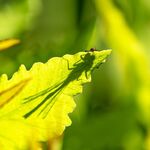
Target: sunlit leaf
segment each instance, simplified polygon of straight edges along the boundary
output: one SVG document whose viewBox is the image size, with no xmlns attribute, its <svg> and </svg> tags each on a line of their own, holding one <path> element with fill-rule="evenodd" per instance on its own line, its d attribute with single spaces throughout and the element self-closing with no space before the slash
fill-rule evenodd
<svg viewBox="0 0 150 150">
<path fill-rule="evenodd" d="M 96 68 L 98 68 L 101 63 L 105 62 L 106 57 L 110 54 L 111 50 L 105 50 L 101 51 L 85 52 L 80 52 L 74 55 L 65 55 L 62 57 L 55 57 L 51 59 L 45 64 L 41 63 L 35 63 L 29 71 L 24 68 L 23 64 L 19 69 L 19 71 L 14 74 L 10 80 L 7 79 L 6 75 L 3 75 L 0 79 L 0 91 L 7 91 L 12 88 L 15 92 L 20 91 L 19 94 L 15 94 L 12 100 L 8 101 L 0 110 L 0 117 L 5 120 L 16 120 L 25 122 L 28 126 L 32 126 L 34 132 L 39 140 L 44 140 L 51 139 L 57 137 L 62 134 L 66 126 L 70 126 L 71 122 L 68 116 L 68 113 L 72 112 L 75 106 L 75 104 L 73 100 L 73 96 L 82 92 L 82 86 L 83 84 L 91 81 L 91 72 Z M 6 130 L 10 127 L 1 126 L 1 129 Z M 8 93 L 8 98 L 11 96 Z M 7 97 L 7 95 L 5 95 L 5 100 Z M 21 90 L 22 86 L 24 88 Z M 15 136 L 12 131 L 12 134 Z M 15 87 L 17 88 L 15 91 Z"/>
<path fill-rule="evenodd" d="M 2 107 L 3 106 L 11 100 L 21 92 L 29 80 L 30 79 L 26 79 L 26 80 L 21 81 L 13 86 L 5 90 L 0 92 L 0 107 Z"/>
</svg>

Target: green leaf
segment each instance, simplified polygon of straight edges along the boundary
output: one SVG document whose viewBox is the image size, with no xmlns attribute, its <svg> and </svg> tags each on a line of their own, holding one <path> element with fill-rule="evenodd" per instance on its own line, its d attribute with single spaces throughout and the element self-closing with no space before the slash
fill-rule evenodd
<svg viewBox="0 0 150 150">
<path fill-rule="evenodd" d="M 10 80 L 8 80 L 6 75 L 2 75 L 0 79 L 0 91 L 5 91 L 5 99 L 0 94 L 0 98 L 6 103 L 0 107 L 0 115 L 1 119 L 0 121 L 5 120 L 5 124 L 11 120 L 16 120 L 23 123 L 32 128 L 38 140 L 46 140 L 49 138 L 51 139 L 61 135 L 65 128 L 65 127 L 70 125 L 71 121 L 68 116 L 68 113 L 72 112 L 75 106 L 75 104 L 73 100 L 73 96 L 82 92 L 82 86 L 83 84 L 91 81 L 91 73 L 94 69 L 99 67 L 100 64 L 104 62 L 106 58 L 111 52 L 111 50 L 102 50 L 104 51 L 84 52 L 80 52 L 76 54 L 72 55 L 65 55 L 62 57 L 55 57 L 51 59 L 45 64 L 41 63 L 35 63 L 29 71 L 22 65 L 19 69 L 19 71 L 14 74 Z M 14 124 L 12 126 L 0 125 L 0 134 L 5 130 L 10 127 L 11 128 Z M 8 102 L 4 100 L 11 96 L 6 96 L 10 88 L 13 96 Z M 15 136 L 15 134 L 11 133 L 10 134 Z"/>
</svg>

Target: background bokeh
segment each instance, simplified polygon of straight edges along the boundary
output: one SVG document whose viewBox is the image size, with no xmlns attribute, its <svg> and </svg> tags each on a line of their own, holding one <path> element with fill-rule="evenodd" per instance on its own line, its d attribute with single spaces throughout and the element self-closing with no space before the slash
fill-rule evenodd
<svg viewBox="0 0 150 150">
<path fill-rule="evenodd" d="M 85 85 L 83 94 L 75 97 L 77 108 L 70 116 L 72 119 L 73 125 L 67 128 L 63 136 L 62 143 L 62 150 L 150 150 L 150 70 L 149 65 L 150 53 L 149 49 L 150 45 L 150 0 L 20 0 L 0 0 L 0 39 L 17 38 L 21 40 L 20 44 L 6 50 L 0 52 L 0 74 L 6 73 L 11 77 L 21 64 L 25 64 L 28 70 L 33 63 L 38 61 L 45 62 L 50 58 L 56 56 L 62 56 L 67 53 L 72 54 L 93 47 L 100 50 L 111 48 L 113 51 L 106 63 L 93 73 L 92 83 Z"/>
</svg>

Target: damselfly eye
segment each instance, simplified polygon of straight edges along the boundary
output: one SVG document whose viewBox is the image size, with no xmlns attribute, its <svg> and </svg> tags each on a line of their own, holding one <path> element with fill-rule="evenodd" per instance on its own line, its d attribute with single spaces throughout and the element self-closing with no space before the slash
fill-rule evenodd
<svg viewBox="0 0 150 150">
<path fill-rule="evenodd" d="M 85 52 L 92 52 L 97 51 L 96 48 L 92 48 L 89 50 L 85 50 Z"/>
<path fill-rule="evenodd" d="M 92 52 L 97 50 L 95 49 L 97 48 L 91 48 L 90 51 L 92 51 Z"/>
</svg>

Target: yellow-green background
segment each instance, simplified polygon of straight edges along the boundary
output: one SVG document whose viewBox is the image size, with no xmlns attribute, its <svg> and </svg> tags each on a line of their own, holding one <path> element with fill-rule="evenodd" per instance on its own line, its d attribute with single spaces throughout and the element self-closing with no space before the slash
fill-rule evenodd
<svg viewBox="0 0 150 150">
<path fill-rule="evenodd" d="M 12 0 L 0 0 L 0 39 L 17 38 L 21 40 L 21 44 L 0 52 L 0 74 L 7 73 L 10 77 L 18 68 L 21 64 L 25 64 L 28 70 L 34 62 L 40 61 L 45 62 L 50 58 L 56 56 L 61 56 L 67 53 L 71 54 L 95 47 L 98 49 L 106 49 L 110 48 L 114 50 L 106 63 L 93 73 L 92 83 L 85 86 L 82 95 L 75 97 L 77 105 L 75 112 L 70 115 L 73 122 L 72 126 L 67 128 L 64 134 L 62 145 L 62 150 L 150 150 L 150 68 L 149 63 L 150 55 L 149 51 L 150 45 L 150 0 Z"/>
</svg>

